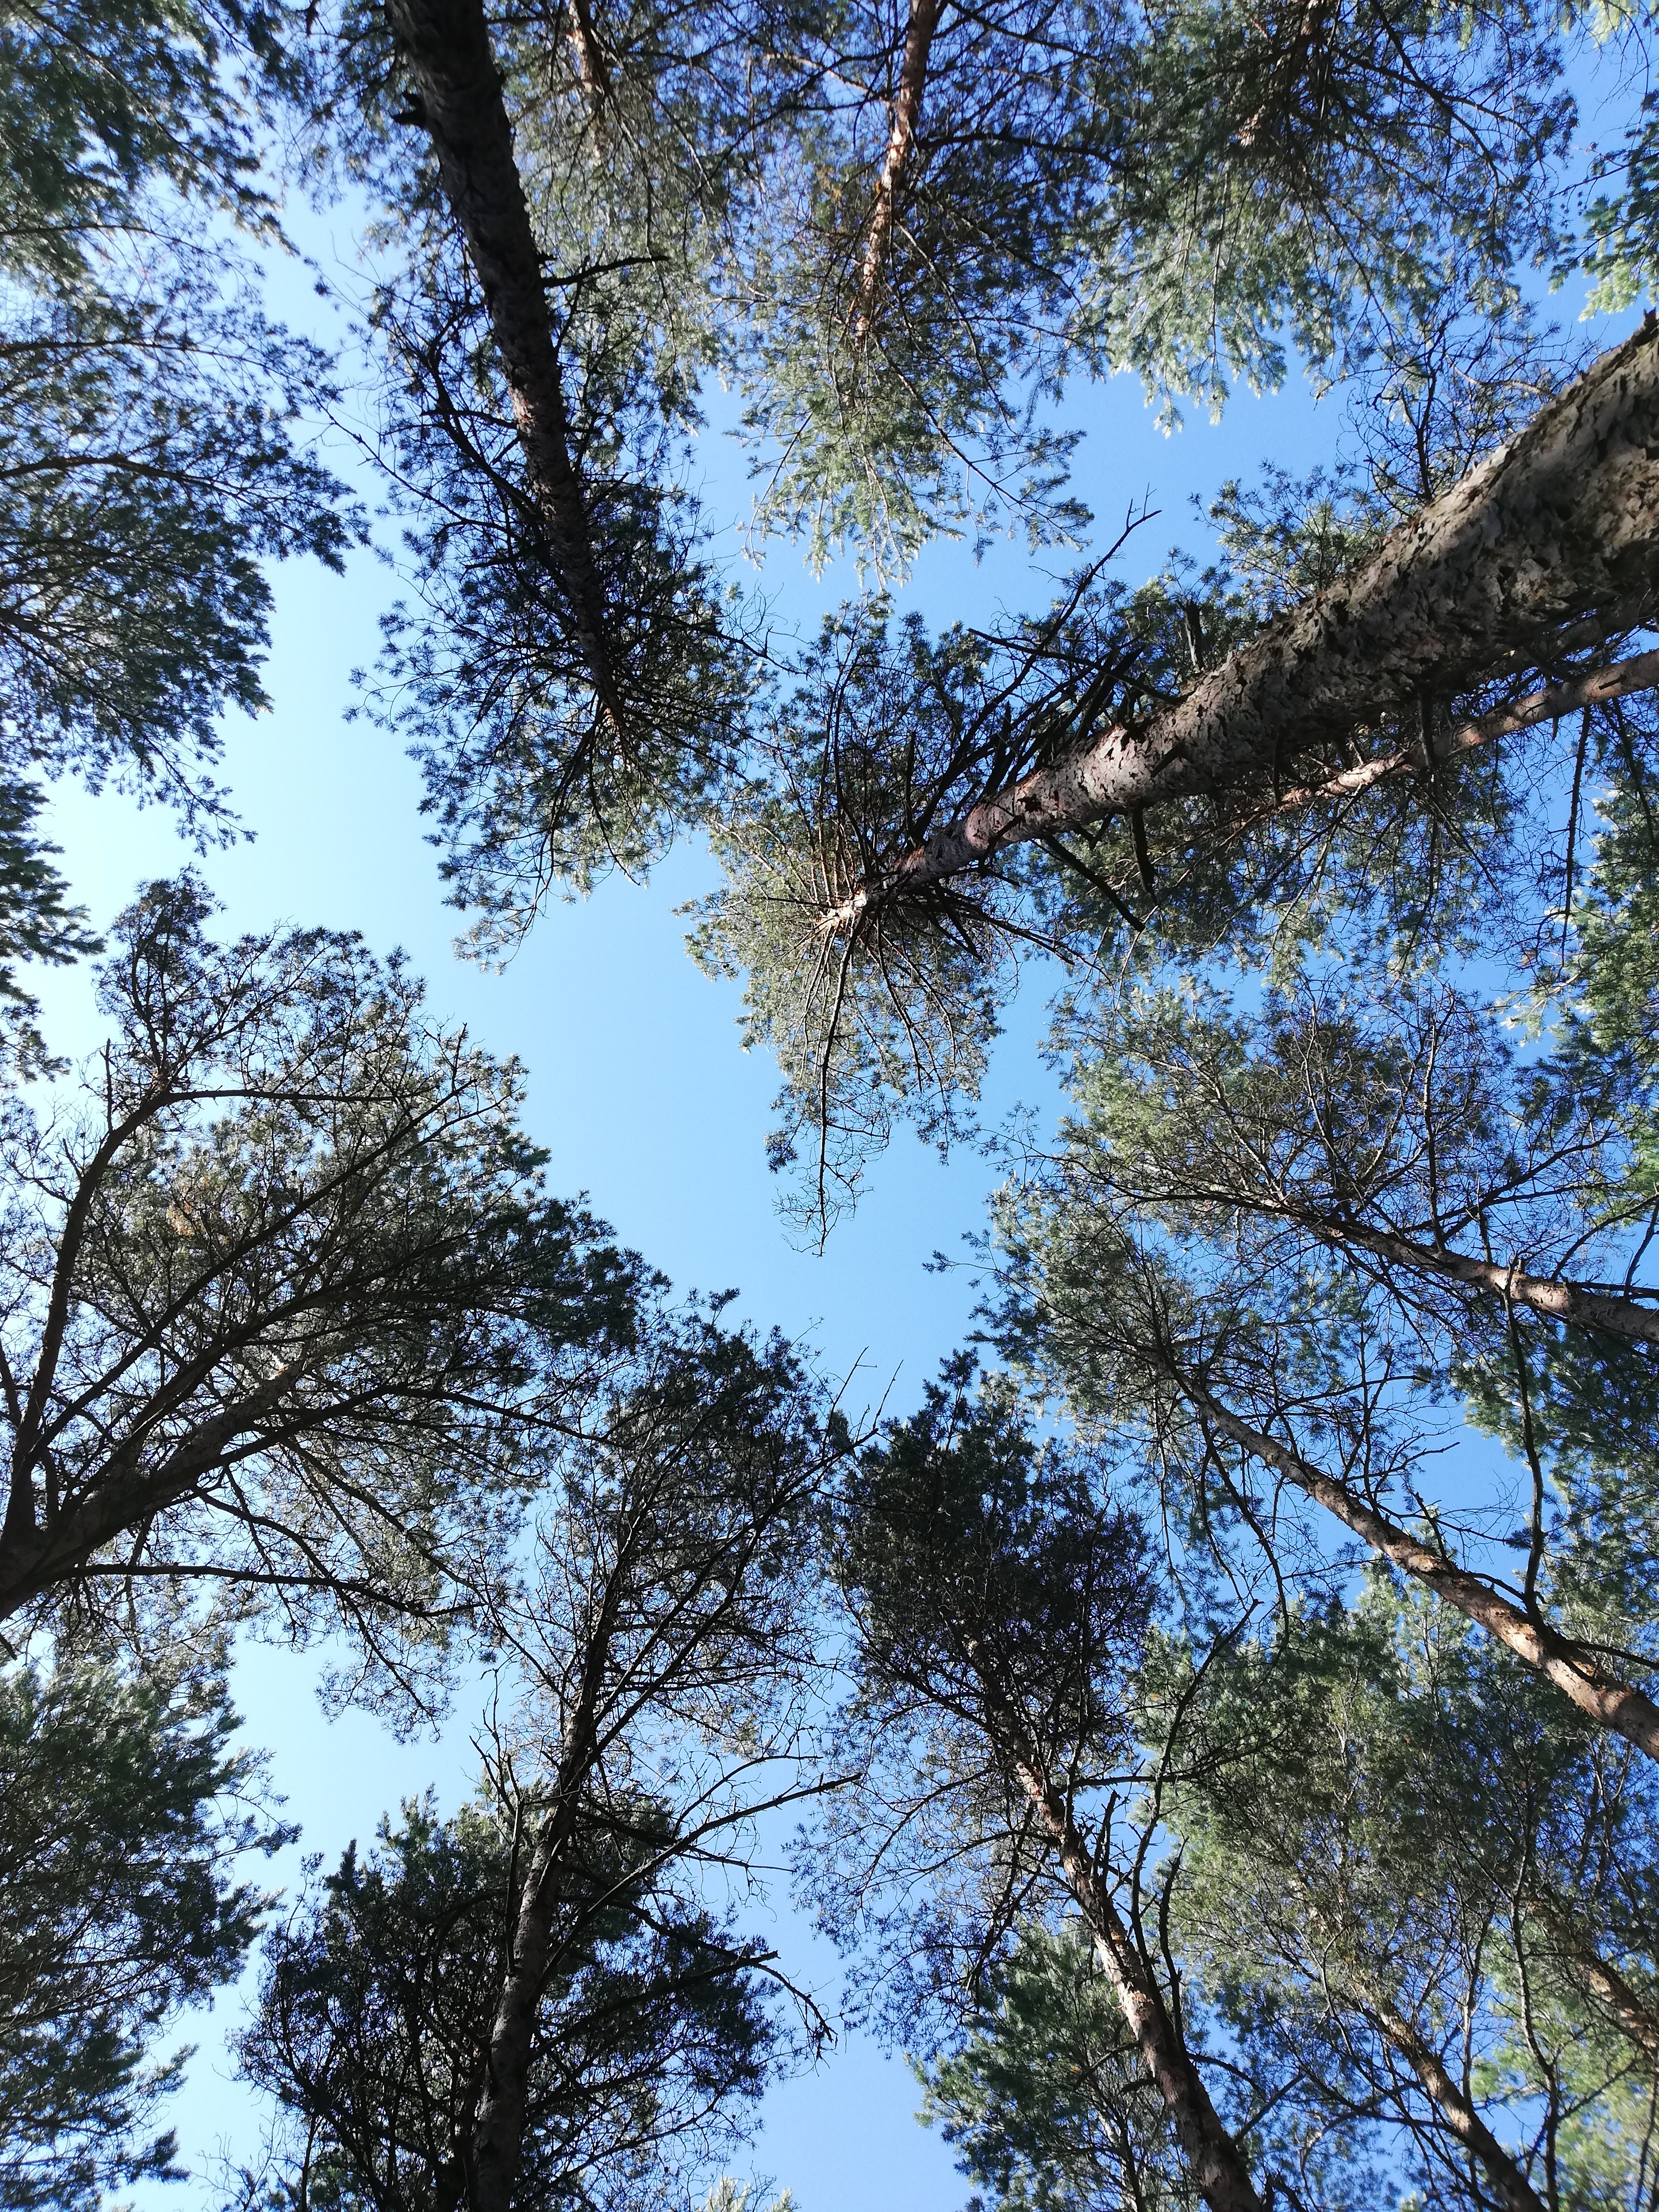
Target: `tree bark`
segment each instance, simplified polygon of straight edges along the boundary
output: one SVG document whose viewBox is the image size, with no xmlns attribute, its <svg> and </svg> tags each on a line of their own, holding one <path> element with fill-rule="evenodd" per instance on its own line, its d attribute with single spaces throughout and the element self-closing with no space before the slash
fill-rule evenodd
<svg viewBox="0 0 1659 2212">
<path fill-rule="evenodd" d="M 1068 1887 L 1090 1929 L 1097 1957 L 1112 1984 L 1146 2067 L 1170 2118 L 1194 2182 L 1212 2212 L 1265 2212 L 1238 2147 L 1219 2118 L 1173 2023 L 1158 1984 L 1098 1875 L 1063 1796 L 1047 1778 L 1037 1748 L 1022 1717 L 969 1655 L 982 1691 L 994 1738 L 1042 1828 L 1056 1846 Z"/>
<path fill-rule="evenodd" d="M 572 43 L 575 52 L 579 76 L 592 119 L 597 122 L 611 92 L 611 77 L 597 37 L 590 0 L 569 0 Z"/>
<path fill-rule="evenodd" d="M 1356 1984 L 1356 1994 L 1383 2036 L 1408 2063 L 1450 2131 L 1480 2165 L 1495 2189 L 1504 2212 L 1545 2212 L 1545 2208 L 1514 2160 L 1495 2137 L 1436 2052 L 1398 2008 L 1381 1992 Z"/>
<path fill-rule="evenodd" d="M 1548 1896 L 1534 1889 L 1522 1895 L 1522 1907 L 1543 1931 L 1550 1949 L 1571 1976 L 1577 1977 L 1613 2017 L 1622 2032 L 1653 2063 L 1659 2063 L 1659 2017 L 1635 1991 L 1618 1970 L 1607 1962 Z"/>
<path fill-rule="evenodd" d="M 146 1472 L 141 1467 L 142 1443 L 118 1449 L 82 1502 L 43 1529 L 9 1525 L 0 1540 L 0 1620 L 68 1580 L 99 1551 L 125 1532 L 181 1501 L 226 1462 L 234 1445 L 261 1430 L 299 1376 L 298 1367 L 290 1366 L 183 1436 L 159 1466 Z"/>
<path fill-rule="evenodd" d="M 605 641 L 603 605 L 582 485 L 571 457 L 569 427 L 541 264 L 514 151 L 512 131 L 482 0 L 386 0 L 386 19 L 418 98 L 420 118 L 434 149 L 443 187 L 483 291 L 552 567 L 570 610 L 573 631 L 599 702 L 619 734 L 624 726 L 620 695 Z"/>
<path fill-rule="evenodd" d="M 1659 1709 L 1644 1692 L 1616 1678 L 1575 1644 L 1469 1572 L 1442 1556 L 1290 1449 L 1239 1419 L 1200 1385 L 1171 1370 L 1172 1380 L 1216 1428 L 1336 1516 L 1381 1557 L 1434 1591 L 1565 1693 L 1585 1717 L 1618 1733 L 1650 1757 L 1659 1759 Z"/>
<path fill-rule="evenodd" d="M 1322 801 L 1358 796 L 1386 782 L 1422 775 L 1435 766 L 1548 720 L 1558 720 L 1610 701 L 1659 687 L 1659 650 L 1634 656 L 1526 695 L 1509 706 L 1464 723 L 1436 740 L 1432 761 L 1420 741 L 1301 785 L 1279 788 L 1265 804 L 1242 808 L 1233 832 Z"/>
<path fill-rule="evenodd" d="M 876 204 L 866 234 L 851 322 L 855 342 L 863 343 L 870 330 L 878 286 L 890 246 L 896 217 L 897 189 L 919 125 L 931 46 L 942 14 L 944 0 L 911 0 L 905 43 L 893 106 L 889 143 L 877 186 Z"/>
<path fill-rule="evenodd" d="M 520 1896 L 510 1948 L 491 2028 L 484 2084 L 477 2108 L 472 2135 L 473 2212 L 508 2212 L 520 2168 L 536 2018 L 550 1965 L 553 1926 L 560 1901 L 559 1876 L 574 1834 L 577 1810 L 597 1754 L 599 1709 L 621 1595 L 622 1561 L 610 1578 L 583 1652 L 577 1694 L 566 1726 L 551 1803 L 540 1825 Z"/>
<path fill-rule="evenodd" d="M 1445 1248 L 1424 1245 L 1393 1231 L 1376 1230 L 1299 1206 L 1294 1202 L 1251 1199 L 1230 1191 L 1212 1194 L 1217 1200 L 1289 1221 L 1333 1248 L 1353 1247 L 1400 1266 L 1492 1293 L 1570 1326 L 1594 1328 L 1626 1340 L 1659 1345 L 1659 1312 L 1631 1298 L 1557 1277 L 1540 1276 Z"/>
<path fill-rule="evenodd" d="M 1659 576 L 1659 327 L 1646 325 L 1548 404 L 1515 439 L 1389 537 L 1358 573 L 1274 620 L 1173 705 L 1142 722 L 1114 726 L 1076 754 L 982 801 L 861 890 L 842 919 L 987 861 L 1006 846 L 1066 832 L 1132 810 L 1229 787 L 1433 696 L 1450 697 L 1510 665 L 1534 665 L 1568 625 L 1590 618 L 1608 632 L 1633 623 L 1649 610 Z"/>
</svg>

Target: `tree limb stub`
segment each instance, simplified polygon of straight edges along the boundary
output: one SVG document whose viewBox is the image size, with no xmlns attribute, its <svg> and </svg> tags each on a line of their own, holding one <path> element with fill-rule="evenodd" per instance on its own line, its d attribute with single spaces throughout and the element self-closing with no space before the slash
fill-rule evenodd
<svg viewBox="0 0 1659 2212">
<path fill-rule="evenodd" d="M 1507 658 L 1534 659 L 1573 619 L 1594 614 L 1613 628 L 1640 619 L 1659 580 L 1659 329 L 1643 328 L 1550 402 L 1514 440 L 1390 536 L 1355 575 L 1280 617 L 1150 720 L 1111 727 L 1083 750 L 986 799 L 860 890 L 838 920 L 851 925 L 863 910 L 984 863 L 1006 846 L 1059 834 L 1164 801 L 1226 789 L 1317 744 L 1346 736 L 1425 696 L 1453 696 L 1500 669 Z M 1355 787 L 1423 763 L 1404 754 L 1354 772 Z M 1527 720 L 1547 720 L 1553 709 L 1535 696 Z M 1301 804 L 1344 783 L 1312 786 Z"/>
<path fill-rule="evenodd" d="M 1291 1449 L 1240 1419 L 1195 1379 L 1172 1372 L 1172 1379 L 1212 1426 L 1334 1514 L 1381 1558 L 1431 1589 L 1560 1690 L 1584 1717 L 1617 1733 L 1650 1757 L 1659 1759 L 1659 1708 L 1643 1692 L 1619 1680 L 1570 1639 L 1556 1632 L 1479 1577 L 1436 1551 L 1354 1494 L 1348 1486 L 1313 1466 Z"/>
<path fill-rule="evenodd" d="M 538 252 L 514 155 L 512 131 L 481 0 L 386 0 L 386 18 L 419 98 L 421 118 L 436 155 L 444 190 L 480 284 L 508 389 L 536 507 L 544 524 L 559 584 L 569 605 L 575 639 L 600 706 L 619 735 L 624 727 L 620 695 L 605 642 L 602 602 L 583 489 L 571 458 L 569 426 Z"/>
<path fill-rule="evenodd" d="M 1436 741 L 1434 762 L 1439 763 L 1542 723 L 1659 686 L 1659 649 L 1638 654 L 1526 695 L 1509 705 L 1462 724 Z M 1278 792 L 1268 805 L 1247 812 L 1237 826 L 1241 828 L 1328 799 L 1358 796 L 1387 781 L 1423 773 L 1431 765 L 1419 742 L 1318 780 Z"/>
<path fill-rule="evenodd" d="M 896 221 L 897 189 L 919 125 L 931 46 L 943 11 L 943 0 L 912 0 L 885 156 L 878 182 L 875 205 L 866 236 L 857 290 L 850 319 L 854 341 L 860 344 L 867 336 Z"/>
</svg>

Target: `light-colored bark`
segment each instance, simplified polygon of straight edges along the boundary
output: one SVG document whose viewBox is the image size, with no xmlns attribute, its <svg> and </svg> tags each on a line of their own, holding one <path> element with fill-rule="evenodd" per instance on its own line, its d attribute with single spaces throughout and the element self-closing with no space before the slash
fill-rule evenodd
<svg viewBox="0 0 1659 2212">
<path fill-rule="evenodd" d="M 624 725 L 622 704 L 605 641 L 604 614 L 583 488 L 572 459 L 569 426 L 538 252 L 514 155 L 511 127 L 481 0 L 386 0 L 386 18 L 418 99 L 420 118 L 432 142 L 446 196 L 480 283 L 512 405 L 536 509 L 541 520 L 554 571 L 569 610 L 572 630 L 600 706 L 619 733 Z"/>
<path fill-rule="evenodd" d="M 1048 1777 L 1031 1734 L 1018 1711 L 988 1678 L 970 1648 L 994 1738 L 1033 1813 L 1056 1849 L 1068 1887 L 1089 1929 L 1097 1958 L 1112 1984 L 1149 2076 L 1158 2092 L 1195 2185 L 1212 2212 L 1263 2212 L 1263 2205 L 1239 2148 L 1216 2112 L 1201 2078 L 1180 2039 L 1156 1980 L 1102 1881 L 1064 1796 Z"/>
<path fill-rule="evenodd" d="M 1627 627 L 1650 611 L 1659 581 L 1659 326 L 1649 325 L 1595 364 L 1511 441 L 1391 535 L 1357 573 L 1273 621 L 1170 706 L 1139 722 L 1113 726 L 1073 754 L 982 801 L 860 890 L 839 918 L 851 923 L 864 908 L 915 891 L 991 859 L 1005 848 L 1276 773 L 1312 746 L 1346 740 L 1392 715 L 1532 663 L 1569 629 Z M 1413 764 L 1404 753 L 1355 775 L 1375 780 Z M 1340 791 L 1340 778 L 1308 791 Z"/>
<path fill-rule="evenodd" d="M 1218 1187 L 1204 1194 L 1213 1201 L 1291 1222 L 1329 1247 L 1358 1249 L 1400 1267 L 1486 1291 L 1571 1326 L 1593 1328 L 1629 1341 L 1659 1344 L 1659 1310 L 1634 1298 L 1554 1276 L 1539 1275 L 1445 1247 L 1426 1245 L 1393 1231 L 1376 1229 L 1264 1193 L 1257 1196 Z"/>
<path fill-rule="evenodd" d="M 1178 1386 L 1215 1429 L 1277 1472 L 1350 1528 L 1378 1555 L 1436 1593 L 1561 1691 L 1585 1717 L 1623 1736 L 1650 1756 L 1659 1759 L 1659 1708 L 1641 1691 L 1615 1677 L 1598 1662 L 1478 1577 L 1432 1549 L 1285 1444 L 1243 1421 L 1194 1379 L 1174 1373 Z"/>
<path fill-rule="evenodd" d="M 1413 2024 L 1389 1996 L 1364 1977 L 1347 1975 L 1360 2004 L 1388 2041 L 1412 2069 L 1448 2129 L 1480 2166 L 1505 2212 L 1546 2212 L 1543 2205 L 1516 2163 L 1490 2130 L 1455 2078 Z"/>
<path fill-rule="evenodd" d="M 1541 2203 L 1515 2162 L 1495 2138 L 1436 2053 L 1395 2008 L 1379 2004 L 1370 2007 L 1378 2027 L 1411 2066 L 1451 2132 L 1478 2162 L 1508 2212 L 1545 2212 Z"/>
<path fill-rule="evenodd" d="M 900 182 L 919 126 L 931 46 L 943 11 L 944 0 L 911 0 L 905 43 L 893 106 L 889 142 L 877 186 L 876 203 L 866 233 L 851 321 L 854 338 L 861 343 L 869 332 L 880 283 L 891 244 Z"/>
<path fill-rule="evenodd" d="M 592 118 L 597 122 L 611 92 L 610 74 L 598 38 L 590 0 L 569 0 L 572 44 L 575 53 L 578 74 Z"/>
<path fill-rule="evenodd" d="M 1571 1976 L 1580 1981 L 1613 2018 L 1620 2030 L 1653 2063 L 1659 2064 L 1659 2015 L 1639 1996 L 1617 1969 L 1603 1959 L 1568 1916 L 1543 1892 L 1532 1889 L 1521 1899 L 1523 1910 L 1540 1927 L 1551 1951 Z"/>
</svg>

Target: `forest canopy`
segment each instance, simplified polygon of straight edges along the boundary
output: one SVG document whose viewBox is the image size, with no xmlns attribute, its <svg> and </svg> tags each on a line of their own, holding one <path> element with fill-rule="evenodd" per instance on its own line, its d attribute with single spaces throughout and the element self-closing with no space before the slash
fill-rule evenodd
<svg viewBox="0 0 1659 2212">
<path fill-rule="evenodd" d="M 88 0 L 0 7 L 0 2206 L 90 2208 L 184 2177 L 167 2115 L 181 2022 L 247 1969 L 233 2053 L 266 2119 L 262 2157 L 222 2179 L 229 2202 L 451 2212 L 749 2202 L 725 2168 L 746 2154 L 769 2086 L 868 2027 L 906 2053 L 976 2206 L 1004 2212 L 1649 2212 L 1659 2204 L 1659 116 L 1640 4 L 1543 14 L 1501 0 Z M 821 1248 L 903 1123 L 943 1148 L 975 1141 L 976 1105 L 1012 994 L 1049 987 L 1059 1125 L 991 1138 L 1007 1171 L 968 1236 L 979 1307 L 935 1379 L 872 1410 L 734 1294 L 678 1293 L 532 1140 L 533 1071 L 434 1011 L 399 952 L 301 921 L 222 924 L 240 824 L 222 781 L 223 715 L 265 705 L 280 563 L 312 556 L 334 574 L 393 514 L 400 599 L 362 646 L 361 743 L 414 754 L 444 883 L 476 957 L 508 955 L 562 896 L 703 851 L 714 874 L 689 943 L 742 987 L 744 1034 L 781 1079 L 769 1162 L 787 1232 Z M 293 1842 L 234 1707 L 239 1651 L 312 1647 L 337 1706 L 409 1734 L 466 1706 L 471 1796 L 388 1808 L 279 1899 L 259 1857 Z M 1097 529 L 1079 466 L 1091 392 L 1120 372 L 1170 423 L 1305 378 L 1335 441 L 1214 488 L 1205 555 L 1160 554 L 1127 485 L 1115 535 Z M 50 786 L 165 802 L 196 864 L 104 899 L 46 832 Z M 310 207 L 349 224 L 367 272 L 363 325 L 346 353 L 268 312 L 267 276 Z M 960 535 L 1014 572 L 1002 612 L 930 620 L 911 579 L 930 544 Z M 732 550 L 844 556 L 851 595 L 788 637 Z M 39 967 L 88 963 L 98 1044 L 60 1057 Z M 693 465 L 718 386 L 753 499 L 714 512 Z M 763 1911 L 788 1856 L 795 1896 L 843 1955 L 821 1987 Z"/>
</svg>

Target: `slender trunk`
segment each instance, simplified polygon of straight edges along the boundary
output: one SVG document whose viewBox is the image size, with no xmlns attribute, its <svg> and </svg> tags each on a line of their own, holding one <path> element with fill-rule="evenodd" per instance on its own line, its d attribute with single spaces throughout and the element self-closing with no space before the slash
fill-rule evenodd
<svg viewBox="0 0 1659 2212">
<path fill-rule="evenodd" d="M 1281 1206 L 1258 1200 L 1261 1212 L 1283 1216 L 1329 1245 L 1355 1247 L 1399 1265 L 1504 1297 L 1515 1304 L 1572 1326 L 1590 1327 L 1631 1341 L 1659 1344 L 1659 1312 L 1632 1299 L 1554 1277 L 1539 1276 L 1447 1249 L 1422 1245 L 1401 1236 L 1305 1211 L 1291 1203 Z"/>
<path fill-rule="evenodd" d="M 1449 2130 L 1481 2167 L 1506 2212 L 1546 2212 L 1543 2205 L 1516 2163 L 1492 2133 L 1442 2060 L 1415 2027 L 1383 1994 L 1356 1984 L 1356 1995 L 1382 2034 L 1412 2069 Z"/>
<path fill-rule="evenodd" d="M 1238 2148 L 1216 2112 L 1200 2077 L 1176 2030 L 1164 2000 L 1133 1936 L 1117 1912 L 1063 1796 L 1046 1778 L 1039 1753 L 1021 1715 L 980 1672 L 979 1678 L 994 1736 L 1037 1819 L 1057 1848 L 1068 1887 L 1090 1929 L 1097 1957 L 1111 1982 L 1149 2075 L 1164 2103 L 1194 2182 L 1212 2212 L 1264 2212 L 1262 2204 Z"/>
<path fill-rule="evenodd" d="M 538 1831 L 520 1896 L 508 1964 L 502 1978 L 489 2039 L 488 2071 L 476 2111 L 472 2136 L 473 2212 L 507 2212 L 521 2166 L 530 2066 L 536 2020 L 550 1962 L 553 1926 L 560 1899 L 559 1874 L 574 1826 L 574 1796 L 562 1789 Z"/>
<path fill-rule="evenodd" d="M 1580 1980 L 1613 2017 L 1623 2033 L 1652 2062 L 1659 2064 L 1659 2016 L 1636 1992 L 1616 1969 L 1606 1961 L 1553 1901 L 1540 1891 L 1529 1891 L 1522 1899 L 1522 1907 L 1542 1930 L 1551 1951 L 1570 1974 Z"/>
<path fill-rule="evenodd" d="M 1644 1693 L 1617 1678 L 1572 1643 L 1353 1495 L 1347 1486 L 1301 1458 L 1295 1451 L 1239 1419 L 1201 1386 L 1170 1370 L 1172 1379 L 1212 1425 L 1336 1516 L 1381 1557 L 1434 1591 L 1560 1690 L 1585 1717 L 1618 1733 L 1650 1756 L 1659 1759 L 1659 1709 Z"/>
<path fill-rule="evenodd" d="M 418 97 L 421 120 L 432 142 L 446 195 L 480 283 L 508 390 L 537 511 L 542 520 L 554 570 L 570 610 L 574 635 L 600 705 L 619 733 L 623 726 L 622 703 L 605 644 L 602 601 L 582 486 L 572 459 L 569 427 L 538 250 L 514 155 L 512 132 L 482 0 L 386 0 L 386 18 Z"/>
<path fill-rule="evenodd" d="M 575 1699 L 568 1718 L 551 1804 L 538 1831 L 520 1891 L 512 1939 L 491 2029 L 484 2085 L 476 2111 L 472 2133 L 473 2212 L 508 2212 L 520 2167 L 536 2018 L 551 1960 L 552 1934 L 561 1898 L 560 1876 L 574 1836 L 578 1808 L 598 1751 L 598 1717 L 620 1597 L 624 1564 L 619 1559 L 586 1637 Z"/>
<path fill-rule="evenodd" d="M 1590 617 L 1607 631 L 1632 623 L 1650 606 L 1659 564 L 1659 328 L 1645 326 L 1546 406 L 1516 439 L 1390 536 L 1359 572 L 1274 620 L 1170 706 L 1143 723 L 1114 726 L 1071 757 L 1035 772 L 938 831 L 884 877 L 866 884 L 844 916 L 976 866 L 1009 845 L 1054 835 L 1171 799 L 1229 790 L 1430 697 L 1449 698 L 1505 668 L 1535 664 L 1571 625 Z"/>
<path fill-rule="evenodd" d="M 866 234 L 851 321 L 854 339 L 861 343 L 869 332 L 880 281 L 890 246 L 896 217 L 897 189 L 919 125 L 931 46 L 942 14 L 943 0 L 911 0 L 905 43 L 893 106 L 889 142 L 877 186 L 876 204 Z"/>
<path fill-rule="evenodd" d="M 575 52 L 578 73 L 592 119 L 597 122 L 611 92 L 611 78 L 595 30 L 590 0 L 569 0 L 572 43 Z"/>
</svg>

